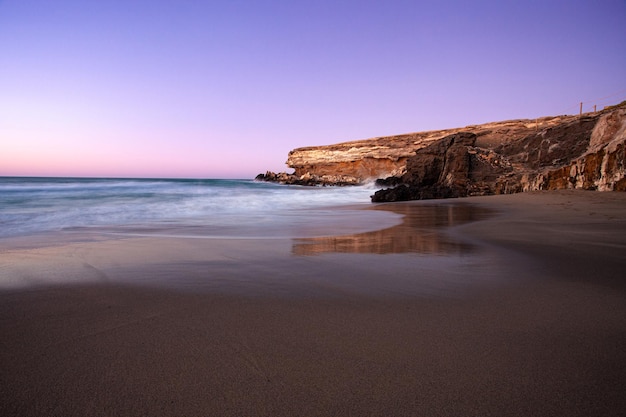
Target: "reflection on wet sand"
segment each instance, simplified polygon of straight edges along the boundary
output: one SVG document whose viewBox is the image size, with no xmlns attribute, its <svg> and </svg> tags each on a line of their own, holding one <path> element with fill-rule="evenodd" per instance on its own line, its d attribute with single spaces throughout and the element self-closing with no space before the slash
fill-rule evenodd
<svg viewBox="0 0 626 417">
<path fill-rule="evenodd" d="M 469 204 L 434 204 L 422 205 L 407 203 L 392 203 L 373 206 L 372 210 L 387 210 L 404 216 L 402 224 L 382 230 L 351 235 L 297 239 L 292 250 L 295 255 L 313 255 L 325 253 L 373 253 L 378 254 L 407 253 L 411 252 L 429 254 L 458 254 L 467 253 L 473 250 L 473 245 L 453 239 L 444 232 L 445 228 L 483 219 L 491 215 L 492 211 Z"/>
</svg>

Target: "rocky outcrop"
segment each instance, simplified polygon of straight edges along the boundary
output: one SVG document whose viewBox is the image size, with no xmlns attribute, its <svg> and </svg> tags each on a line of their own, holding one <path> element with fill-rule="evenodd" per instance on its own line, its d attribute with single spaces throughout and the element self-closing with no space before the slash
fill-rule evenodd
<svg viewBox="0 0 626 417">
<path fill-rule="evenodd" d="M 398 179 L 396 187 L 377 191 L 371 200 L 375 202 L 457 197 L 495 193 L 493 186 L 497 178 L 512 171 L 511 163 L 492 152 L 476 147 L 477 134 L 469 132 L 460 132 L 446 137 L 416 152 L 416 155 L 408 159 L 406 173 Z M 384 182 L 393 182 L 392 178 L 386 178 Z"/>
<path fill-rule="evenodd" d="M 607 191 L 626 189 L 626 106 L 622 105 L 599 113 L 571 119 L 521 138 L 510 140 L 495 146 L 478 146 L 478 136 L 470 132 L 451 135 L 416 152 L 414 156 L 407 160 L 406 173 L 398 178 L 388 178 L 384 181 L 397 186 L 377 191 L 372 197 L 372 201 L 377 202 L 497 194 L 536 190 L 565 189 L 581 189 Z"/>
<path fill-rule="evenodd" d="M 295 184 L 303 183 L 307 185 L 332 184 L 331 177 L 338 177 L 340 184 L 360 184 L 388 177 L 401 177 L 406 171 L 407 160 L 414 155 L 416 151 L 449 135 L 461 132 L 471 132 L 477 135 L 477 146 L 493 147 L 507 141 L 520 139 L 540 129 L 546 129 L 559 124 L 575 116 L 556 116 L 530 120 L 513 120 L 476 125 L 459 128 L 412 133 L 392 136 L 379 137 L 330 145 L 298 148 L 288 153 L 287 165 L 295 171 L 291 174 L 281 173 L 260 174 L 256 179 L 274 181 L 276 177 L 280 183 Z M 328 180 L 315 181 L 315 178 Z"/>
<path fill-rule="evenodd" d="M 376 138 L 327 146 L 301 148 L 290 151 L 287 164 L 295 170 L 293 174 L 262 173 L 256 179 L 290 184 L 311 185 L 356 185 L 376 178 L 382 189 L 372 197 L 372 201 L 393 201 L 415 199 L 456 197 L 520 192 L 524 191 L 574 188 L 604 191 L 626 191 L 626 102 L 599 112 L 575 116 L 546 117 L 533 120 L 513 120 L 459 128 Z"/>
<path fill-rule="evenodd" d="M 407 158 L 426 143 L 439 138 L 417 134 L 404 135 L 371 139 L 362 141 L 348 142 L 329 146 L 298 148 L 289 152 L 287 165 L 295 170 L 293 175 L 299 177 L 306 175 L 314 175 L 319 177 L 331 175 L 339 175 L 345 178 L 351 178 L 357 183 L 386 176 L 398 176 L 404 173 Z"/>
<path fill-rule="evenodd" d="M 578 157 L 559 167 L 548 167 L 536 173 L 530 172 L 523 176 L 521 183 L 522 191 L 546 189 L 557 189 L 572 188 L 603 191 L 626 191 L 626 107 L 621 107 L 602 116 L 594 126 L 590 136 L 587 149 Z"/>
<path fill-rule="evenodd" d="M 264 174 L 258 174 L 254 180 L 259 181 L 273 182 L 281 184 L 290 185 L 315 186 L 339 186 L 358 185 L 358 180 L 351 176 L 333 175 L 325 175 L 319 176 L 308 173 L 298 176 L 294 174 L 278 173 L 268 171 Z"/>
</svg>

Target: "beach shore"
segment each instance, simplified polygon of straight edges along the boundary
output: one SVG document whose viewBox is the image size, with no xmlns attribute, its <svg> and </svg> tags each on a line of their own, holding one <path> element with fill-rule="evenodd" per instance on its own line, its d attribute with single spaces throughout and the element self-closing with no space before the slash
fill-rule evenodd
<svg viewBox="0 0 626 417">
<path fill-rule="evenodd" d="M 382 230 L 353 235 L 294 239 L 209 239 L 87 232 L 61 235 L 45 241 L 40 238 L 6 238 L 0 245 L 0 415 L 33 416 L 481 416 L 619 416 L 626 408 L 623 392 L 626 372 L 626 193 L 560 191 L 459 199 L 371 205 L 370 210 L 388 210 L 404 216 L 401 224 Z"/>
</svg>

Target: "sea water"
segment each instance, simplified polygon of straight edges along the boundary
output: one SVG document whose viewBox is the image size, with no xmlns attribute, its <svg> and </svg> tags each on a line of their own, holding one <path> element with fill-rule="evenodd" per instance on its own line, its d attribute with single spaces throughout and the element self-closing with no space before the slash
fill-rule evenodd
<svg viewBox="0 0 626 417">
<path fill-rule="evenodd" d="M 361 210 L 359 206 L 369 206 L 369 197 L 374 191 L 373 186 L 339 187 L 317 187 L 289 186 L 249 180 L 199 179 L 126 179 L 104 178 L 44 178 L 0 177 L 0 238 L 33 235 L 47 232 L 93 230 L 108 233 L 144 235 L 180 235 L 203 238 L 219 237 L 244 238 L 282 238 L 348 234 L 383 228 L 400 222 L 399 216 L 392 213 L 370 210 Z"/>
</svg>

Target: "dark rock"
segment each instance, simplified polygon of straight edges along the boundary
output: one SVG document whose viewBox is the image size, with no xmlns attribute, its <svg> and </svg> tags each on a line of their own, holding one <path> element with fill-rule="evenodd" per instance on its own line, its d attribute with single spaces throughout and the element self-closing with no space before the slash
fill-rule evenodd
<svg viewBox="0 0 626 417">
<path fill-rule="evenodd" d="M 384 178 L 380 178 L 375 181 L 375 185 L 379 187 L 394 187 L 400 185 L 402 182 L 402 178 L 394 176 L 389 176 L 391 177 Z"/>
<path fill-rule="evenodd" d="M 588 149 L 592 132 L 598 121 L 598 117 L 587 116 L 576 120 L 554 126 L 537 133 L 530 134 L 519 140 L 506 143 L 494 148 L 494 152 L 503 155 L 508 155 L 512 163 L 520 163 L 529 169 L 538 169 L 566 164 L 582 155 Z"/>
<path fill-rule="evenodd" d="M 403 183 L 418 187 L 448 187 L 463 195 L 467 187 L 470 168 L 470 159 L 469 148 L 475 145 L 476 134 L 468 132 L 460 132 L 446 137 L 428 146 L 417 151 L 415 155 L 407 160 L 406 173 L 402 178 Z"/>
<path fill-rule="evenodd" d="M 339 175 L 327 175 L 319 176 L 308 173 L 298 176 L 294 174 L 282 173 L 276 173 L 268 171 L 264 174 L 260 174 L 255 177 L 256 181 L 274 182 L 275 183 L 290 185 L 315 186 L 345 186 L 358 185 L 360 180 L 352 177 Z"/>
<path fill-rule="evenodd" d="M 371 197 L 371 202 L 388 202 L 403 201 L 418 200 L 437 199 L 463 197 L 457 191 L 449 187 L 441 187 L 437 186 L 427 187 L 420 187 L 403 184 L 393 188 L 385 189 L 377 191 Z"/>
<path fill-rule="evenodd" d="M 371 197 L 373 202 L 394 201 L 402 201 L 420 199 L 460 197 L 469 195 L 469 178 L 471 159 L 469 151 L 476 141 L 476 134 L 467 132 L 461 132 L 446 137 L 424 148 L 418 150 L 415 155 L 407 160 L 407 172 L 401 179 L 403 184 L 394 188 L 378 191 Z"/>
</svg>

